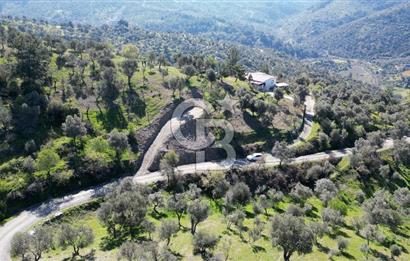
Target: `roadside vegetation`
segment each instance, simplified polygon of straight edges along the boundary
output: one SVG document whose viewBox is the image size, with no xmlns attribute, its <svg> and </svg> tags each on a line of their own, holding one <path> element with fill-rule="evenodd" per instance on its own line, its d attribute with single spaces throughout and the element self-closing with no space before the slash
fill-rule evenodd
<svg viewBox="0 0 410 261">
<path fill-rule="evenodd" d="M 378 153 L 371 149 L 368 141 L 362 140 L 356 146 L 353 156 L 336 161 L 298 165 L 283 165 L 279 168 L 248 171 L 233 171 L 181 177 L 167 167 L 162 171 L 170 177 L 167 181 L 148 187 L 133 185 L 126 180 L 104 198 L 70 210 L 33 228 L 35 236 L 38 230 L 53 236 L 52 242 L 45 236 L 43 259 L 48 260 L 70 258 L 102 258 L 130 260 L 203 260 L 245 260 L 249 258 L 297 260 L 320 260 L 329 258 L 333 260 L 381 258 L 388 260 L 404 260 L 408 259 L 409 209 L 410 193 L 408 189 L 409 162 L 400 156 L 410 152 L 410 145 Z M 21 246 L 25 237 L 19 234 L 13 242 L 16 257 L 25 253 Z M 83 235 L 76 245 L 70 241 L 60 241 L 75 234 Z M 377 163 L 378 167 L 369 176 L 366 172 Z M 172 156 L 166 156 L 169 165 L 176 160 Z"/>
</svg>

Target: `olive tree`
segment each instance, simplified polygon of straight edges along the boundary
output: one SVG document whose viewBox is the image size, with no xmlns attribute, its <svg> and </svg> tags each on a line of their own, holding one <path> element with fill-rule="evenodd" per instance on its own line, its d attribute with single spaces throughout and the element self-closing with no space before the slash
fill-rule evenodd
<svg viewBox="0 0 410 261">
<path fill-rule="evenodd" d="M 207 219 L 210 211 L 209 206 L 205 201 L 200 201 L 199 199 L 195 199 L 191 204 L 189 204 L 187 211 L 190 217 L 191 225 L 191 234 L 195 234 L 197 226 L 199 223 Z"/>
<path fill-rule="evenodd" d="M 400 140 L 394 141 L 394 157 L 396 161 L 401 163 L 407 166 L 410 166 L 410 143 L 409 143 L 404 139 Z"/>
<path fill-rule="evenodd" d="M 376 225 L 368 224 L 367 225 L 363 227 L 360 231 L 360 234 L 366 239 L 367 243 L 368 246 L 371 240 L 377 240 L 379 237 L 379 231 Z"/>
<path fill-rule="evenodd" d="M 291 190 L 290 195 L 291 196 L 298 202 L 303 206 L 305 201 L 309 198 L 313 196 L 313 192 L 312 191 L 309 187 L 305 186 L 300 183 L 297 183 L 293 189 Z"/>
<path fill-rule="evenodd" d="M 80 249 L 88 246 L 94 242 L 94 236 L 93 232 L 91 228 L 85 226 L 81 226 L 77 228 L 71 225 L 67 224 L 63 224 L 60 229 L 59 237 L 58 239 L 60 246 L 64 247 L 71 246 L 73 249 L 73 256 L 78 256 Z"/>
<path fill-rule="evenodd" d="M 43 253 L 49 251 L 53 246 L 53 238 L 51 228 L 47 227 L 39 227 L 30 233 L 24 232 L 15 234 L 12 239 L 11 244 L 11 252 L 12 256 L 21 256 L 24 261 L 28 254 L 30 254 L 32 258 L 36 261 L 41 260 Z"/>
<path fill-rule="evenodd" d="M 84 122 L 82 122 L 81 118 L 76 115 L 72 116 L 68 115 L 65 120 L 65 121 L 62 125 L 62 129 L 65 135 L 69 137 L 73 138 L 74 147 L 77 149 L 77 144 L 76 142 L 77 138 L 81 138 L 87 134 L 87 130 Z"/>
<path fill-rule="evenodd" d="M 343 218 L 342 214 L 337 210 L 335 210 L 331 208 L 324 208 L 322 211 L 322 218 L 323 222 L 329 225 L 334 229 L 338 226 L 342 225 L 344 221 Z"/>
<path fill-rule="evenodd" d="M 122 132 L 120 132 L 116 129 L 115 129 L 110 132 L 108 137 L 108 141 L 111 147 L 113 147 L 116 153 L 117 162 L 118 160 L 119 162 L 122 152 L 125 150 L 129 147 L 128 138 L 126 134 Z"/>
<path fill-rule="evenodd" d="M 123 72 L 127 77 L 127 82 L 129 91 L 131 91 L 132 87 L 131 83 L 131 79 L 138 68 L 138 63 L 136 59 L 127 59 L 122 62 L 121 67 Z"/>
<path fill-rule="evenodd" d="M 347 248 L 349 243 L 348 239 L 340 236 L 339 236 L 336 238 L 337 242 L 337 246 L 339 251 L 344 252 Z"/>
<path fill-rule="evenodd" d="M 312 252 L 313 244 L 315 238 L 313 233 L 309 226 L 305 224 L 303 219 L 298 217 L 291 216 L 284 214 L 280 214 L 275 216 L 272 220 L 271 228 L 271 238 L 273 246 L 280 246 L 283 250 L 283 256 L 285 261 L 289 261 L 291 256 L 294 252 L 298 252 L 299 254 L 303 254 Z"/>
<path fill-rule="evenodd" d="M 400 207 L 403 213 L 407 213 L 407 212 L 410 207 L 410 191 L 408 188 L 404 187 L 402 188 L 400 188 L 394 191 L 393 197 L 395 201 Z"/>
<path fill-rule="evenodd" d="M 167 204 L 167 208 L 175 213 L 177 217 L 179 226 L 180 228 L 182 227 L 181 220 L 181 219 L 183 215 L 186 211 L 188 206 L 187 200 L 185 194 L 179 193 L 180 194 L 175 194 L 168 199 Z"/>
<path fill-rule="evenodd" d="M 159 207 L 163 207 L 164 205 L 164 198 L 161 192 L 162 191 L 158 191 L 158 192 L 153 193 L 148 196 L 149 203 L 150 202 L 153 206 L 153 208 L 154 212 L 158 215 L 160 214 L 157 209 Z"/>
<path fill-rule="evenodd" d="M 108 233 L 114 238 L 118 237 L 118 231 L 120 230 L 126 233 L 132 237 L 135 237 L 135 233 L 139 231 L 146 216 L 148 204 L 147 193 L 144 188 L 133 184 L 131 180 L 124 180 L 116 189 L 107 195 L 98 212 L 98 217 L 106 228 L 107 226 Z"/>
<path fill-rule="evenodd" d="M 238 182 L 228 190 L 226 194 L 224 199 L 225 203 L 228 207 L 242 205 L 244 205 L 250 201 L 251 195 L 249 187 L 244 183 L 242 182 Z"/>
<path fill-rule="evenodd" d="M 158 228 L 158 230 L 159 238 L 162 240 L 166 240 L 167 247 L 170 243 L 171 237 L 177 233 L 179 229 L 179 226 L 177 222 L 173 220 L 168 220 L 166 219 L 162 221 Z"/>
<path fill-rule="evenodd" d="M 368 221 L 372 224 L 384 224 L 389 226 L 394 229 L 403 222 L 400 215 L 396 209 L 391 199 L 391 195 L 389 192 L 381 190 L 376 192 L 375 193 L 372 198 L 367 199 L 362 206 L 366 213 L 366 217 Z"/>
<path fill-rule="evenodd" d="M 23 232 L 19 232 L 14 235 L 11 242 L 11 249 L 10 249 L 12 257 L 17 257 L 17 256 L 21 257 L 21 260 L 25 260 L 25 258 L 29 251 L 30 247 L 30 238 L 28 234 Z"/>
<path fill-rule="evenodd" d="M 311 229 L 313 233 L 315 238 L 314 237 L 314 242 L 317 246 L 318 242 L 317 240 L 323 237 L 328 231 L 328 226 L 325 224 L 327 223 L 319 222 L 313 222 L 309 224 L 310 228 Z"/>
<path fill-rule="evenodd" d="M 338 190 L 335 184 L 329 179 L 323 178 L 324 179 L 319 179 L 315 184 L 315 191 L 323 202 L 326 207 L 328 203 L 328 202 L 336 196 L 338 192 Z"/>
<path fill-rule="evenodd" d="M 400 256 L 402 251 L 400 246 L 399 246 L 395 244 L 394 244 L 390 246 L 390 250 L 392 259 L 395 260 L 395 257 L 399 257 Z"/>
<path fill-rule="evenodd" d="M 283 163 L 287 163 L 294 155 L 294 152 L 287 146 L 286 142 L 281 141 L 283 142 L 276 142 L 273 148 L 272 149 L 272 155 L 280 160 L 279 165 L 281 167 Z"/>
<path fill-rule="evenodd" d="M 160 167 L 161 171 L 167 178 L 167 186 L 170 187 L 172 182 L 174 181 L 176 173 L 175 174 L 175 169 L 179 161 L 179 156 L 174 152 L 176 151 L 168 151 L 163 157 L 160 162 Z"/>
<path fill-rule="evenodd" d="M 262 195 L 259 196 L 258 202 L 261 208 L 263 208 L 265 215 L 268 215 L 268 212 L 267 211 L 270 206 L 270 203 L 267 197 L 267 196 L 262 194 Z"/>
<path fill-rule="evenodd" d="M 125 241 L 120 247 L 118 253 L 118 260 L 123 260 L 124 259 L 128 261 L 151 260 L 169 260 L 163 258 L 163 254 L 159 253 L 158 247 L 156 243 L 152 242 L 138 243 L 131 241 Z M 169 259 L 172 260 L 174 259 Z"/>
<path fill-rule="evenodd" d="M 193 238 L 194 253 L 206 253 L 207 250 L 211 250 L 215 248 L 218 242 L 218 237 L 207 232 L 203 231 L 200 231 L 194 235 Z"/>
<path fill-rule="evenodd" d="M 243 223 L 246 216 L 244 212 L 242 210 L 238 209 L 231 213 L 226 217 L 228 225 L 228 229 L 230 229 L 231 224 L 235 225 L 237 228 L 240 234 L 240 235 L 242 239 L 242 231 L 244 230 L 244 226 Z"/>
<path fill-rule="evenodd" d="M 263 221 L 261 221 L 257 216 L 254 220 L 254 224 L 252 228 L 248 231 L 249 238 L 254 242 L 261 238 L 263 230 L 265 225 Z"/>
<path fill-rule="evenodd" d="M 118 254 L 119 259 L 125 259 L 128 261 L 136 261 L 140 257 L 142 250 L 137 243 L 129 241 L 126 241 L 120 246 Z"/>
</svg>

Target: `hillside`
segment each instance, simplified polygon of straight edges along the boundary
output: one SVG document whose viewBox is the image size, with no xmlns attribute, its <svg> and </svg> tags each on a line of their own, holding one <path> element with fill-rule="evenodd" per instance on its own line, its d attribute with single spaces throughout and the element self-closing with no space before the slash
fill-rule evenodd
<svg viewBox="0 0 410 261">
<path fill-rule="evenodd" d="M 205 1 L 175 1 L 171 0 L 155 1 L 128 1 L 124 0 L 114 1 L 53 1 L 53 5 L 44 5 L 42 1 L 33 0 L 19 1 L 7 0 L 1 2 L 1 15 L 24 16 L 39 19 L 46 19 L 53 22 L 62 22 L 91 23 L 95 25 L 108 24 L 123 19 L 145 28 L 164 31 L 173 31 L 195 33 L 209 31 L 232 24 L 248 25 L 262 28 L 266 28 L 278 22 L 284 17 L 299 12 L 312 4 L 300 2 L 290 4 L 285 1 L 277 1 L 273 3 L 261 1 L 250 4 L 243 1 L 233 2 L 203 0 Z M 228 11 L 231 15 L 226 15 Z"/>
<path fill-rule="evenodd" d="M 277 1 L 273 3 L 261 1 L 250 4 L 242 1 L 237 2 L 193 1 L 143 1 L 139 2 L 133 1 L 56 1 L 51 5 L 44 5 L 42 1 L 31 0 L 27 1 L 1 1 L 0 6 L 0 14 L 5 16 L 10 15 L 18 17 L 25 17 L 57 23 L 75 23 L 98 25 L 106 24 L 111 25 L 125 19 L 131 25 L 150 30 L 165 32 L 186 33 L 211 39 L 228 41 L 254 47 L 271 48 L 299 56 L 307 56 L 312 54 L 283 43 L 275 37 L 271 29 L 284 18 L 311 5 L 307 2 L 288 3 L 284 1 Z M 230 15 L 226 15 L 228 11 Z"/>
<path fill-rule="evenodd" d="M 408 52 L 410 45 L 408 40 L 409 34 L 408 29 L 410 25 L 410 4 L 404 1 L 385 2 L 379 1 L 327 1 L 329 2 L 310 8 L 307 12 L 302 12 L 288 18 L 286 22 L 278 30 L 284 40 L 289 38 L 307 48 L 317 50 L 324 54 L 329 54 L 342 57 L 353 58 L 372 59 L 386 57 L 402 57 L 409 56 Z"/>
<path fill-rule="evenodd" d="M 267 134 L 272 133 L 271 137 L 261 136 L 251 128 L 239 132 L 254 136 L 238 145 L 243 146 L 253 143 L 291 135 L 291 128 L 285 128 L 289 122 L 300 125 L 302 110 L 300 102 L 295 106 L 289 101 L 279 101 L 284 95 L 277 99 L 267 95 L 256 95 L 243 76 L 246 71 L 267 64 L 266 70 L 283 75 L 290 83 L 295 82 L 303 70 L 294 60 L 280 53 L 263 51 L 241 46 L 237 46 L 175 33 L 158 33 L 120 24 L 97 27 L 85 26 L 55 25 L 27 20 L 3 20 L 2 34 L 6 35 L 0 59 L 0 196 L 0 219 L 23 207 L 41 200 L 48 195 L 58 195 L 76 188 L 99 183 L 116 176 L 133 174 L 141 162 L 141 157 L 164 124 L 168 121 L 175 106 L 185 99 L 200 97 L 215 105 L 229 91 L 232 96 L 238 95 L 242 88 L 247 89 L 248 103 L 237 116 L 238 125 L 247 126 L 243 119 L 245 116 L 254 123 L 253 127 Z M 121 153 L 106 142 L 112 136 L 123 138 L 124 145 Z M 235 52 L 235 66 L 228 66 L 226 62 L 231 52 Z M 71 132 L 65 128 L 65 124 L 77 126 L 75 131 Z M 249 103 L 259 103 L 257 108 Z M 269 109 L 271 113 L 263 115 Z"/>
</svg>

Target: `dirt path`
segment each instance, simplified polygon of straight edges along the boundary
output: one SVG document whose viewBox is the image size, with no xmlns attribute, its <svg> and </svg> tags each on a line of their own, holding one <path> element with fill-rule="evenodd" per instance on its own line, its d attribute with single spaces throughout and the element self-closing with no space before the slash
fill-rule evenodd
<svg viewBox="0 0 410 261">
<path fill-rule="evenodd" d="M 306 112 L 304 120 L 304 127 L 302 131 L 299 135 L 298 138 L 293 141 L 293 145 L 300 141 L 306 141 L 306 140 L 309 136 L 311 132 L 313 124 L 313 118 L 315 113 L 314 109 L 315 105 L 315 100 L 311 95 L 307 95 L 305 100 Z"/>
<path fill-rule="evenodd" d="M 162 128 L 153 142 L 145 154 L 142 161 L 141 166 L 136 175 L 136 176 L 148 174 L 150 173 L 148 169 L 154 161 L 156 156 L 160 150 L 164 148 L 164 144 L 173 136 L 172 127 L 178 126 L 178 127 L 182 124 L 184 124 L 185 120 L 176 118 L 173 118 L 167 122 Z M 191 116 L 192 119 L 196 119 L 202 116 L 203 112 L 202 108 L 195 107 L 186 113 L 186 114 Z"/>
</svg>

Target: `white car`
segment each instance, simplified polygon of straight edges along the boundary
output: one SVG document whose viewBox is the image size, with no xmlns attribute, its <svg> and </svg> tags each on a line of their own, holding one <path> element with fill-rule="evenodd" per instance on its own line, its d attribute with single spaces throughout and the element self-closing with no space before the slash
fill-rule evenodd
<svg viewBox="0 0 410 261">
<path fill-rule="evenodd" d="M 259 160 L 262 159 L 262 155 L 263 157 L 262 153 L 254 153 L 249 155 L 245 158 L 249 161 L 250 161 L 254 162 Z"/>
</svg>

